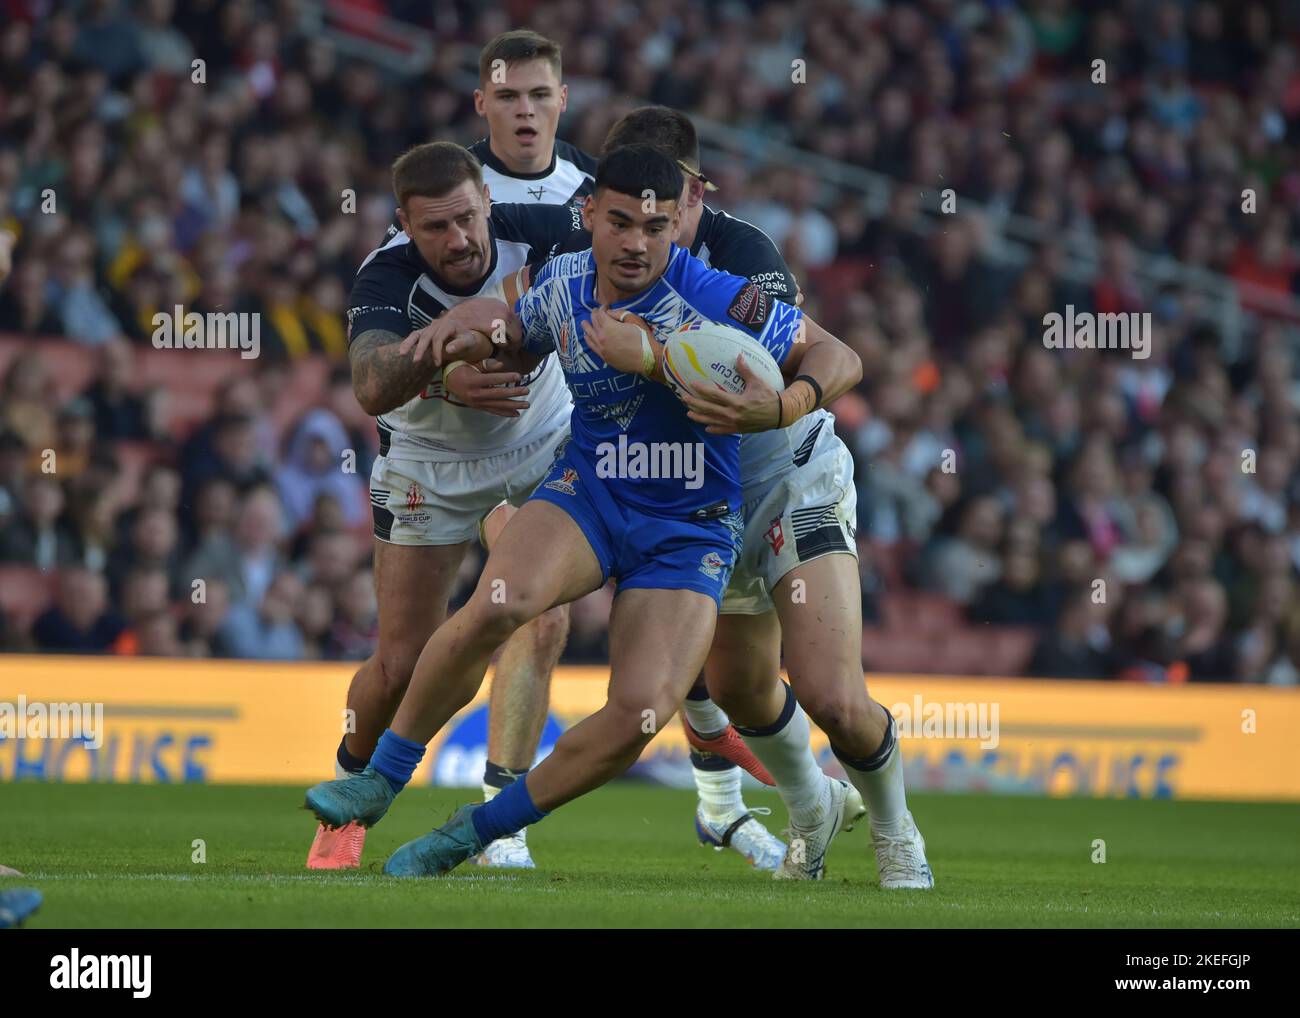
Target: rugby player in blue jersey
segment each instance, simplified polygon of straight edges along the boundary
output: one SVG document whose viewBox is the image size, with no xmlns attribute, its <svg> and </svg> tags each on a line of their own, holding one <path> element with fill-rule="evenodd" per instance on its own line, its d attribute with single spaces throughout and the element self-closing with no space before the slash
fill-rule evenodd
<svg viewBox="0 0 1300 1018">
<path fill-rule="evenodd" d="M 500 535 L 470 602 L 436 631 L 418 660 L 409 690 L 364 773 L 349 780 L 320 783 L 308 792 L 307 804 L 326 825 L 375 824 L 410 780 L 433 736 L 477 694 L 493 651 L 513 630 L 555 605 L 570 602 L 615 579 L 618 585 L 610 622 L 611 676 L 607 705 L 566 731 L 546 760 L 487 803 L 461 807 L 446 825 L 397 850 L 385 870 L 396 875 L 432 875 L 452 868 L 497 838 L 517 831 L 626 770 L 677 709 L 700 673 L 712 639 L 719 603 L 736 560 L 741 532 L 739 438 L 699 424 L 662 382 L 662 347 L 637 326 L 614 318 L 627 312 L 667 332 L 693 320 L 721 321 L 746 329 L 773 354 L 787 379 L 816 370 L 817 384 L 795 380 L 779 394 L 754 378 L 728 411 L 737 432 L 783 426 L 815 409 L 819 394 L 831 400 L 860 380 L 858 357 L 795 308 L 771 299 L 748 280 L 710 269 L 672 242 L 681 224 L 682 171 L 661 149 L 635 144 L 614 150 L 601 159 L 587 216 L 593 236 L 592 250 L 553 258 L 518 304 L 522 348 L 536 357 L 555 351 L 575 400 L 570 436 L 546 479 Z M 674 447 L 684 463 L 697 456 L 699 468 L 688 476 L 599 476 L 595 466 L 612 445 Z M 474 362 L 493 352 L 485 336 L 464 333 L 446 352 Z M 425 330 L 422 338 L 437 362 L 456 326 Z"/>
</svg>

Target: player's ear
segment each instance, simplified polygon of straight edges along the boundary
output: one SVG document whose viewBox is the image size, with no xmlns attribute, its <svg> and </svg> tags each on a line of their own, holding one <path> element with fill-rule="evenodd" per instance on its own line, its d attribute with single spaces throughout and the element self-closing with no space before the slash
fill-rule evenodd
<svg viewBox="0 0 1300 1018">
<path fill-rule="evenodd" d="M 567 108 L 567 84 L 561 83 L 559 90 L 559 111 L 561 114 L 565 112 Z"/>
<path fill-rule="evenodd" d="M 409 237 L 413 237 L 407 218 L 403 209 L 399 205 L 396 210 L 396 215 L 399 223 L 404 233 Z"/>
<path fill-rule="evenodd" d="M 480 116 L 486 116 L 485 109 L 485 94 L 482 89 L 475 89 L 473 94 L 474 100 L 474 106 L 476 114 Z"/>
<path fill-rule="evenodd" d="M 705 191 L 704 183 L 696 177 L 690 176 L 687 182 L 687 194 L 685 204 L 687 208 L 694 208 L 701 205 Z"/>
<path fill-rule="evenodd" d="M 583 227 L 588 232 L 592 232 L 592 226 L 594 218 L 594 195 L 586 195 L 582 210 L 582 215 Z"/>
<path fill-rule="evenodd" d="M 491 208 L 492 202 L 489 185 L 485 182 L 483 186 L 483 190 L 482 194 L 484 202 L 485 216 L 490 219 L 491 213 Z"/>
</svg>

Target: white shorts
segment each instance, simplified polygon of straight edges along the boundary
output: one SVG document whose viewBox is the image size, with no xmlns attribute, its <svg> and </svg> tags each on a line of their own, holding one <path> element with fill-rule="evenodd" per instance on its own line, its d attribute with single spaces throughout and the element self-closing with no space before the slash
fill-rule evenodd
<svg viewBox="0 0 1300 1018">
<path fill-rule="evenodd" d="M 857 501 L 851 452 L 838 437 L 831 435 L 807 463 L 791 469 L 741 507 L 746 522 L 741 554 L 722 602 L 721 614 L 759 615 L 774 609 L 771 593 L 783 576 L 798 566 L 829 554 L 847 553 L 857 557 L 856 536 Z"/>
<path fill-rule="evenodd" d="M 371 473 L 370 492 L 375 537 L 390 544 L 417 546 L 452 545 L 475 539 L 479 534 L 479 522 L 504 501 L 519 507 L 545 477 L 554 460 L 557 446 L 570 434 L 567 419 L 561 426 L 550 430 L 535 442 L 509 452 L 466 461 L 429 462 L 380 456 L 376 460 Z"/>
</svg>

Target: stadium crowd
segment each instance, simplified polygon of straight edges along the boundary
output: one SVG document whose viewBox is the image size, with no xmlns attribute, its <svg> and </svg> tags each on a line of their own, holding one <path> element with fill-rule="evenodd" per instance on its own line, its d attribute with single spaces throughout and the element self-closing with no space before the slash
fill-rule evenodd
<svg viewBox="0 0 1300 1018">
<path fill-rule="evenodd" d="M 486 5 L 369 0 L 363 6 L 430 30 L 437 45 L 430 69 L 403 81 L 305 30 L 300 3 L 92 0 L 47 13 L 40 0 L 0 0 L 0 225 L 13 235 L 12 276 L 0 292 L 0 578 L 19 566 L 57 576 L 52 603 L 30 619 L 6 596 L 5 648 L 55 651 L 362 659 L 376 637 L 365 488 L 376 439 L 349 386 L 343 309 L 353 273 L 393 217 L 387 167 L 407 146 L 435 138 L 471 142 L 484 133 L 463 76 L 479 46 L 498 32 L 527 23 L 563 43 L 570 106 L 561 133 L 594 153 L 612 120 L 641 102 L 662 102 L 743 132 L 884 173 L 896 182 L 887 210 L 873 215 L 859 194 L 834 190 L 805 167 L 733 156 L 702 167 L 720 188 L 709 200 L 769 232 L 801 280 L 810 312 L 862 355 L 864 384 L 832 408 L 857 461 L 868 667 L 898 664 L 872 652 L 893 594 L 915 590 L 959 611 L 963 626 L 1028 628 L 1033 637 L 1007 668 L 1046 676 L 1286 683 L 1300 681 L 1300 431 L 1296 318 L 1267 312 L 1260 294 L 1300 294 L 1300 20 L 1282 4 L 1117 0 L 1080 7 L 1064 0 L 770 3 L 602 0 Z M 154 312 L 175 307 L 262 313 L 262 357 L 206 361 L 180 391 L 151 378 L 148 361 L 188 356 L 151 348 Z M 1083 312 L 1152 312 L 1151 355 L 1046 348 L 1042 316 L 1070 305 Z M 1246 335 L 1222 336 L 1197 293 L 1175 284 L 1144 290 L 1135 266 L 1165 255 L 1245 283 Z M 1043 241 L 1028 265 L 1012 270 L 988 251 L 1010 213 L 1038 223 Z M 601 660 L 608 590 L 575 606 L 570 660 Z M 1090 284 L 1070 282 L 1061 234 L 1087 237 L 1101 268 Z M 933 231 L 925 208 L 943 187 L 984 204 L 984 215 L 952 215 Z M 45 352 L 61 340 L 82 350 L 77 387 Z M 806 60 L 806 83 L 791 82 L 796 60 Z M 470 557 L 461 593 L 481 561 Z"/>
</svg>

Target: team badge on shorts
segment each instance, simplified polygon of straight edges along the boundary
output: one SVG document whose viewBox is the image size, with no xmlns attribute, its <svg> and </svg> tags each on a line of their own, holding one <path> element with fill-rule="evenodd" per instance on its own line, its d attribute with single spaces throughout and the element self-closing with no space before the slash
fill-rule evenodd
<svg viewBox="0 0 1300 1018">
<path fill-rule="evenodd" d="M 716 552 L 711 551 L 703 555 L 699 571 L 710 578 L 716 578 L 720 576 L 721 570 L 727 565 L 724 559 Z"/>
<path fill-rule="evenodd" d="M 554 479 L 544 483 L 544 487 L 571 496 L 577 492 L 575 486 L 579 476 L 576 470 L 570 467 L 566 467 L 560 477 Z"/>
<path fill-rule="evenodd" d="M 774 555 L 779 554 L 785 542 L 781 518 L 778 517 L 773 520 L 764 537 L 771 547 Z"/>
<path fill-rule="evenodd" d="M 406 512 L 396 514 L 396 519 L 403 523 L 413 525 L 425 525 L 430 522 L 431 516 L 428 512 L 421 511 L 421 507 L 425 505 L 425 496 L 417 483 L 412 482 L 407 489 L 406 502 Z"/>
</svg>

